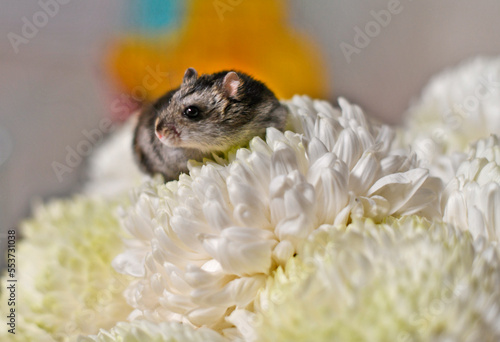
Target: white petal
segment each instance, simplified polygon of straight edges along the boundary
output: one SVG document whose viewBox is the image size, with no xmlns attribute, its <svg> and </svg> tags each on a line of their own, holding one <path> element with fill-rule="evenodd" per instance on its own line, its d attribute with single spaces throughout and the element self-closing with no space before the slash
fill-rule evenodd
<svg viewBox="0 0 500 342">
<path fill-rule="evenodd" d="M 382 160 L 380 164 L 381 174 L 388 174 L 405 171 L 401 169 L 408 161 L 408 157 L 403 155 L 390 155 Z"/>
<path fill-rule="evenodd" d="M 211 306 L 225 306 L 236 305 L 239 307 L 245 307 L 254 299 L 257 292 L 264 287 L 267 277 L 261 274 L 250 277 L 245 277 L 237 278 L 228 282 L 222 287 L 214 292 L 212 288 L 207 291 L 200 289 L 193 291 L 192 296 L 194 301 L 201 304 Z"/>
<path fill-rule="evenodd" d="M 313 187 L 307 183 L 300 183 L 285 192 L 284 197 L 285 217 L 282 218 L 276 226 L 275 231 L 280 240 L 290 240 L 295 243 L 309 235 L 309 234 L 316 225 L 316 220 L 313 214 L 315 202 L 314 200 L 316 195 Z"/>
<path fill-rule="evenodd" d="M 359 106 L 350 104 L 345 98 L 341 97 L 339 97 L 338 101 L 339 105 L 342 110 L 343 117 L 347 118 L 346 119 L 355 121 L 358 125 L 365 127 L 369 126 L 363 113 Z"/>
<path fill-rule="evenodd" d="M 192 220 L 175 213 L 170 222 L 172 230 L 184 244 L 192 250 L 198 250 L 202 247 L 198 239 L 198 235 L 202 233 L 208 234 L 212 233 L 211 229 L 209 226 L 202 222 Z"/>
<path fill-rule="evenodd" d="M 388 216 L 391 205 L 388 200 L 380 196 L 373 196 L 369 198 L 365 197 L 358 197 L 352 210 L 352 217 L 360 219 L 364 217 L 372 218 L 377 221 L 379 221 Z"/>
<path fill-rule="evenodd" d="M 227 209 L 219 202 L 212 200 L 204 203 L 203 207 L 203 211 L 208 224 L 212 227 L 220 231 L 234 224 L 233 220 L 229 215 Z"/>
<path fill-rule="evenodd" d="M 229 322 L 236 326 L 241 333 L 245 341 L 250 342 L 254 342 L 258 340 L 258 338 L 255 329 L 255 321 L 256 317 L 255 313 L 251 312 L 247 310 L 237 309 L 232 312 L 226 319 Z"/>
<path fill-rule="evenodd" d="M 333 107 L 329 102 L 317 100 L 313 102 L 314 110 L 323 115 L 335 119 L 337 119 L 341 117 L 342 113 L 339 109 Z"/>
<path fill-rule="evenodd" d="M 315 137 L 314 136 L 308 145 L 308 156 L 310 164 L 314 164 L 318 159 L 328 152 L 328 151 L 326 147 L 318 138 Z"/>
<path fill-rule="evenodd" d="M 293 150 L 284 143 L 280 142 L 272 157 L 271 166 L 271 179 L 281 175 L 286 175 L 295 170 L 299 170 L 298 164 L 297 157 Z"/>
<path fill-rule="evenodd" d="M 222 319 L 223 319 L 227 309 L 223 307 L 210 307 L 206 308 L 194 309 L 187 314 L 187 317 L 191 323 L 195 325 L 200 326 L 207 324 L 207 322 L 213 324 Z"/>
<path fill-rule="evenodd" d="M 457 175 L 461 175 L 467 179 L 474 180 L 476 180 L 476 176 L 478 175 L 479 170 L 480 170 L 487 164 L 487 160 L 485 159 L 475 159 L 473 160 L 464 162 L 459 168 L 457 172 Z"/>
<path fill-rule="evenodd" d="M 249 145 L 253 153 L 257 153 L 265 155 L 270 155 L 272 151 L 268 144 L 263 140 L 259 137 L 255 137 L 250 141 Z M 270 128 L 268 128 L 268 130 L 273 130 Z"/>
<path fill-rule="evenodd" d="M 276 262 L 280 265 L 284 266 L 288 260 L 292 257 L 295 252 L 295 249 L 291 242 L 287 241 L 282 241 L 277 244 L 273 251 L 273 257 Z"/>
<path fill-rule="evenodd" d="M 328 118 L 323 115 L 318 115 L 318 119 L 314 125 L 314 130 L 309 137 L 315 137 L 322 142 L 329 151 L 333 151 L 336 142 L 338 138 L 338 132 L 342 131 L 339 123 Z"/>
<path fill-rule="evenodd" d="M 443 218 L 445 222 L 448 222 L 459 228 L 463 230 L 467 230 L 468 225 L 467 220 L 467 208 L 465 203 L 464 194 L 458 191 L 450 194 L 449 198 L 447 200 L 447 204 L 445 208 Z"/>
<path fill-rule="evenodd" d="M 439 201 L 439 195 L 442 191 L 443 186 L 441 179 L 437 178 L 429 177 L 424 182 L 418 190 L 406 203 L 406 204 L 399 208 L 396 214 L 401 216 L 406 215 L 412 215 L 417 214 L 429 218 L 442 218 L 442 213 Z"/>
<path fill-rule="evenodd" d="M 485 230 L 486 225 L 483 214 L 477 207 L 470 205 L 468 206 L 467 217 L 468 221 L 467 226 L 468 224 L 468 229 L 474 237 L 485 236 L 487 232 Z"/>
<path fill-rule="evenodd" d="M 482 185 L 484 185 L 490 182 L 500 183 L 500 169 L 499 165 L 495 162 L 490 162 L 487 164 L 478 172 L 477 177 L 477 182 Z"/>
<path fill-rule="evenodd" d="M 213 287 L 218 288 L 222 287 L 231 277 L 228 278 L 223 269 L 216 268 L 215 271 L 208 271 L 203 268 L 198 267 L 193 265 L 189 265 L 184 275 L 186 281 L 189 285 L 189 287 L 194 289 L 198 288 L 209 289 Z"/>
<path fill-rule="evenodd" d="M 379 178 L 379 162 L 373 153 L 369 152 L 365 152 L 360 159 L 356 164 L 349 175 L 349 189 L 354 192 L 358 194 L 364 194 L 368 189 L 373 184 L 374 180 Z"/>
<path fill-rule="evenodd" d="M 291 181 L 289 177 L 282 175 L 274 178 L 270 184 L 269 192 L 270 198 L 271 222 L 274 225 L 283 217 L 286 215 L 284 203 L 284 195 L 286 191 L 291 185 L 289 184 Z"/>
<path fill-rule="evenodd" d="M 499 183 L 490 182 L 484 189 L 485 194 L 484 198 L 486 203 L 484 208 L 485 218 L 487 222 L 488 236 L 491 241 L 499 241 L 500 237 L 500 187 Z"/>
<path fill-rule="evenodd" d="M 286 140 L 283 133 L 275 128 L 271 127 L 266 129 L 266 142 L 270 147 L 273 150 L 277 149 L 276 148 L 276 144 L 277 144 Z"/>
<path fill-rule="evenodd" d="M 157 247 L 161 248 L 165 258 L 168 262 L 173 263 L 184 266 L 187 262 L 191 262 L 194 260 L 204 259 L 207 256 L 204 256 L 189 250 L 183 243 L 179 241 L 173 232 L 169 228 L 167 233 L 164 228 L 158 227 L 155 231 L 156 240 L 160 246 Z"/>
<path fill-rule="evenodd" d="M 165 280 L 167 284 L 167 289 L 173 289 L 180 294 L 180 293 L 187 294 L 191 291 L 191 287 L 187 281 L 185 277 L 185 272 L 181 271 L 175 264 L 166 263 L 162 266 L 164 267 L 164 272 L 169 275 Z"/>
<path fill-rule="evenodd" d="M 382 145 L 379 149 L 380 152 L 384 153 L 384 154 L 389 152 L 395 136 L 395 132 L 392 128 L 388 127 L 390 126 L 382 125 L 376 138 L 376 143 Z"/>
<path fill-rule="evenodd" d="M 370 196 L 380 196 L 386 198 L 392 205 L 391 212 L 395 212 L 401 208 L 411 197 L 415 193 L 428 177 L 428 171 L 424 169 L 413 169 L 403 173 L 391 174 L 381 178 L 368 190 L 367 195 Z"/>
<path fill-rule="evenodd" d="M 347 166 L 341 161 L 336 159 L 334 155 L 330 153 L 325 155 L 314 164 L 309 171 L 307 179 L 314 186 L 316 193 L 318 205 L 317 206 L 317 217 L 320 222 L 329 223 L 333 223 L 335 217 L 342 208 L 344 208 L 348 201 Z"/>
<path fill-rule="evenodd" d="M 112 264 L 113 268 L 118 272 L 123 274 L 127 274 L 136 277 L 142 277 L 146 274 L 145 267 L 145 255 L 143 250 L 138 250 L 130 249 L 125 252 L 118 255 L 113 259 Z"/>
<path fill-rule="evenodd" d="M 263 168 L 260 162 L 255 166 L 253 162 L 249 164 L 242 162 L 235 161 L 231 166 L 230 171 L 230 175 L 226 180 L 228 187 L 234 187 L 231 183 L 236 183 L 236 187 L 241 186 L 248 186 L 252 188 L 253 192 L 260 193 L 264 198 L 267 193 L 270 174 L 270 170 L 269 165 Z M 233 194 L 228 188 L 232 204 L 233 203 L 238 203 L 245 202 L 245 200 L 239 200 L 235 189 L 233 189 Z M 253 157 L 259 158 L 256 153 L 252 153 L 249 158 L 249 161 L 253 161 Z"/>
<path fill-rule="evenodd" d="M 266 230 L 250 228 L 236 227 L 231 227 L 222 231 L 220 237 L 210 236 L 202 236 L 203 243 L 206 249 L 214 259 L 220 262 L 224 271 L 236 274 L 240 276 L 258 273 L 268 273 L 271 265 L 271 260 L 272 250 L 277 243 L 272 232 Z"/>
<path fill-rule="evenodd" d="M 235 218 L 240 225 L 254 228 L 267 229 L 271 229 L 271 225 L 269 220 L 270 214 L 268 208 L 263 206 L 258 206 L 259 201 L 256 201 L 254 205 L 241 204 L 237 204 L 233 212 Z"/>
</svg>

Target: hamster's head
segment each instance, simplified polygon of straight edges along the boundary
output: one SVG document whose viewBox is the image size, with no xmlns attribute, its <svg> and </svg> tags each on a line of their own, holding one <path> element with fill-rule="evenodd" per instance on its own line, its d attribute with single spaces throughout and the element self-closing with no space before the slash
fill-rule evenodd
<svg viewBox="0 0 500 342">
<path fill-rule="evenodd" d="M 242 145 L 256 135 L 262 135 L 270 124 L 265 122 L 255 124 L 263 120 L 256 120 L 260 113 L 270 108 L 268 101 L 269 92 L 275 101 L 279 103 L 272 93 L 261 83 L 252 79 L 248 76 L 231 71 L 226 71 L 210 75 L 203 75 L 199 77 L 195 69 L 190 68 L 186 70 L 180 89 L 174 92 L 167 102 L 156 105 L 157 117 L 155 124 L 156 135 L 161 142 L 170 147 L 193 148 L 204 152 L 215 151 L 224 151 L 235 145 Z M 249 99 L 245 92 L 244 83 L 257 82 L 259 87 L 253 89 Z M 265 87 L 260 91 L 260 86 Z"/>
</svg>

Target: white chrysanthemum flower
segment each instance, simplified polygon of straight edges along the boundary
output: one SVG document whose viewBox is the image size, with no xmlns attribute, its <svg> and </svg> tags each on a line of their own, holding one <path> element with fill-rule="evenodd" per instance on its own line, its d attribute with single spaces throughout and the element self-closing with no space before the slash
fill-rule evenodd
<svg viewBox="0 0 500 342">
<path fill-rule="evenodd" d="M 439 176 L 446 182 L 452 179 L 459 164 L 466 157 L 463 153 L 470 143 L 493 134 L 500 134 L 500 57 L 495 58 L 478 58 L 464 63 L 458 67 L 441 73 L 434 77 L 424 90 L 419 101 L 408 110 L 406 129 L 399 132 L 401 143 L 406 146 L 410 145 L 417 155 L 423 167 L 428 167 L 433 175 Z"/>
<path fill-rule="evenodd" d="M 255 137 L 247 149 L 241 148 L 218 163 L 208 162 L 204 165 L 190 165 L 190 175 L 182 175 L 177 183 L 146 182 L 135 194 L 132 207 L 123 213 L 123 226 L 136 238 L 128 242 L 128 249 L 113 261 L 118 271 L 137 277 L 126 293 L 128 301 L 136 310 L 134 317 L 141 316 L 153 321 L 176 321 L 222 330 L 232 325 L 224 320 L 235 309 L 251 308 L 257 292 L 264 286 L 270 273 L 294 255 L 298 244 L 322 224 L 343 224 L 354 218 L 369 217 L 377 221 L 389 215 L 401 216 L 416 213 L 430 217 L 440 217 L 436 194 L 440 185 L 439 180 L 428 178 L 427 170 L 412 167 L 412 159 L 390 152 L 393 133 L 388 127 L 369 123 L 359 108 L 340 99 L 341 112 L 323 101 L 313 101 L 306 97 L 295 97 L 289 104 L 291 130 L 284 133 L 268 128 L 266 141 Z"/>
<path fill-rule="evenodd" d="M 2 291 L 2 317 L 8 316 L 5 310 L 15 307 L 16 313 L 16 334 L 12 335 L 5 329 L 0 330 L 0 340 L 9 337 L 11 341 L 74 341 L 79 334 L 96 334 L 100 328 L 111 328 L 119 321 L 126 319 L 132 310 L 125 301 L 122 293 L 130 282 L 130 278 L 116 272 L 111 266 L 111 261 L 123 248 L 123 243 L 120 239 L 123 234 L 115 214 L 118 204 L 102 200 L 78 197 L 68 200 L 54 201 L 37 208 L 33 218 L 22 223 L 23 240 L 17 235 L 15 283 L 16 289 L 16 299 L 15 306 L 4 306 L 10 293 Z M 9 285 L 10 274 L 5 274 L 2 280 L 2 289 Z"/>
<path fill-rule="evenodd" d="M 468 230 L 475 236 L 484 235 L 491 241 L 498 243 L 500 236 L 500 136 L 493 135 L 488 138 L 480 140 L 471 147 L 468 158 L 459 167 L 455 178 L 447 186 L 443 198 L 444 220 L 454 224 L 464 230 Z"/>
<path fill-rule="evenodd" d="M 474 242 L 471 236 L 443 223 L 432 223 L 419 217 L 411 216 L 399 220 L 389 219 L 385 223 L 375 224 L 370 220 L 360 220 L 346 227 L 324 227 L 316 232 L 287 264 L 284 270 L 280 267 L 268 280 L 267 285 L 255 303 L 256 314 L 235 312 L 231 318 L 237 325 L 242 324 L 248 341 L 271 342 L 290 341 L 382 341 L 500 341 L 500 259 L 495 249 L 481 241 Z"/>
<path fill-rule="evenodd" d="M 88 179 L 83 190 L 84 194 L 103 196 L 107 198 L 122 195 L 135 186 L 138 186 L 144 177 L 141 173 L 134 159 L 132 148 L 133 135 L 137 119 L 134 115 L 113 133 L 102 145 L 98 147 L 90 157 L 87 172 Z"/>
<path fill-rule="evenodd" d="M 146 320 L 137 320 L 130 322 L 121 322 L 109 331 L 101 330 L 97 336 L 83 337 L 79 338 L 77 342 L 120 342 L 124 341 L 129 342 L 225 342 L 229 341 L 211 329 L 204 328 L 196 329 L 184 324 L 173 322 L 154 323 Z"/>
</svg>

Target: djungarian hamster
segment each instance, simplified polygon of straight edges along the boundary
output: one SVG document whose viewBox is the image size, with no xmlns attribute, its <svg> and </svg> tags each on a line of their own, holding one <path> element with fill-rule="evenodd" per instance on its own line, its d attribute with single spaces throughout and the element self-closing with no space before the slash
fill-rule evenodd
<svg viewBox="0 0 500 342">
<path fill-rule="evenodd" d="M 241 72 L 223 71 L 213 74 L 204 74 L 199 77 L 195 69 L 189 68 L 185 73 L 180 87 L 170 91 L 150 105 L 145 107 L 139 115 L 133 143 L 135 157 L 142 170 L 149 174 L 161 173 L 166 181 L 177 179 L 180 173 L 188 173 L 187 162 L 191 159 L 201 161 L 205 158 L 211 158 L 213 152 L 227 151 L 234 146 L 243 146 L 255 136 L 264 136 L 267 127 L 273 127 L 284 131 L 288 110 L 263 83 Z"/>
</svg>

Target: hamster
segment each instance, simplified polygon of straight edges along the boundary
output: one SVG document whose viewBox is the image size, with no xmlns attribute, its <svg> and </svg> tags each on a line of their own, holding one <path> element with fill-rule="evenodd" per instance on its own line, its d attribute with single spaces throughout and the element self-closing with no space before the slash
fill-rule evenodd
<svg viewBox="0 0 500 342">
<path fill-rule="evenodd" d="M 185 73 L 180 87 L 168 92 L 152 104 L 144 108 L 139 116 L 133 142 L 135 158 L 142 170 L 151 175 L 158 173 L 162 174 L 166 181 L 177 179 L 180 173 L 188 173 L 187 162 L 191 159 L 201 161 L 205 158 L 212 158 L 212 152 L 224 152 L 235 146 L 243 146 L 256 136 L 264 137 L 266 128 L 271 127 L 283 131 L 286 124 L 288 110 L 263 83 L 241 72 L 223 71 L 213 74 L 204 74 L 199 77 L 195 69 L 189 68 Z"/>
</svg>

